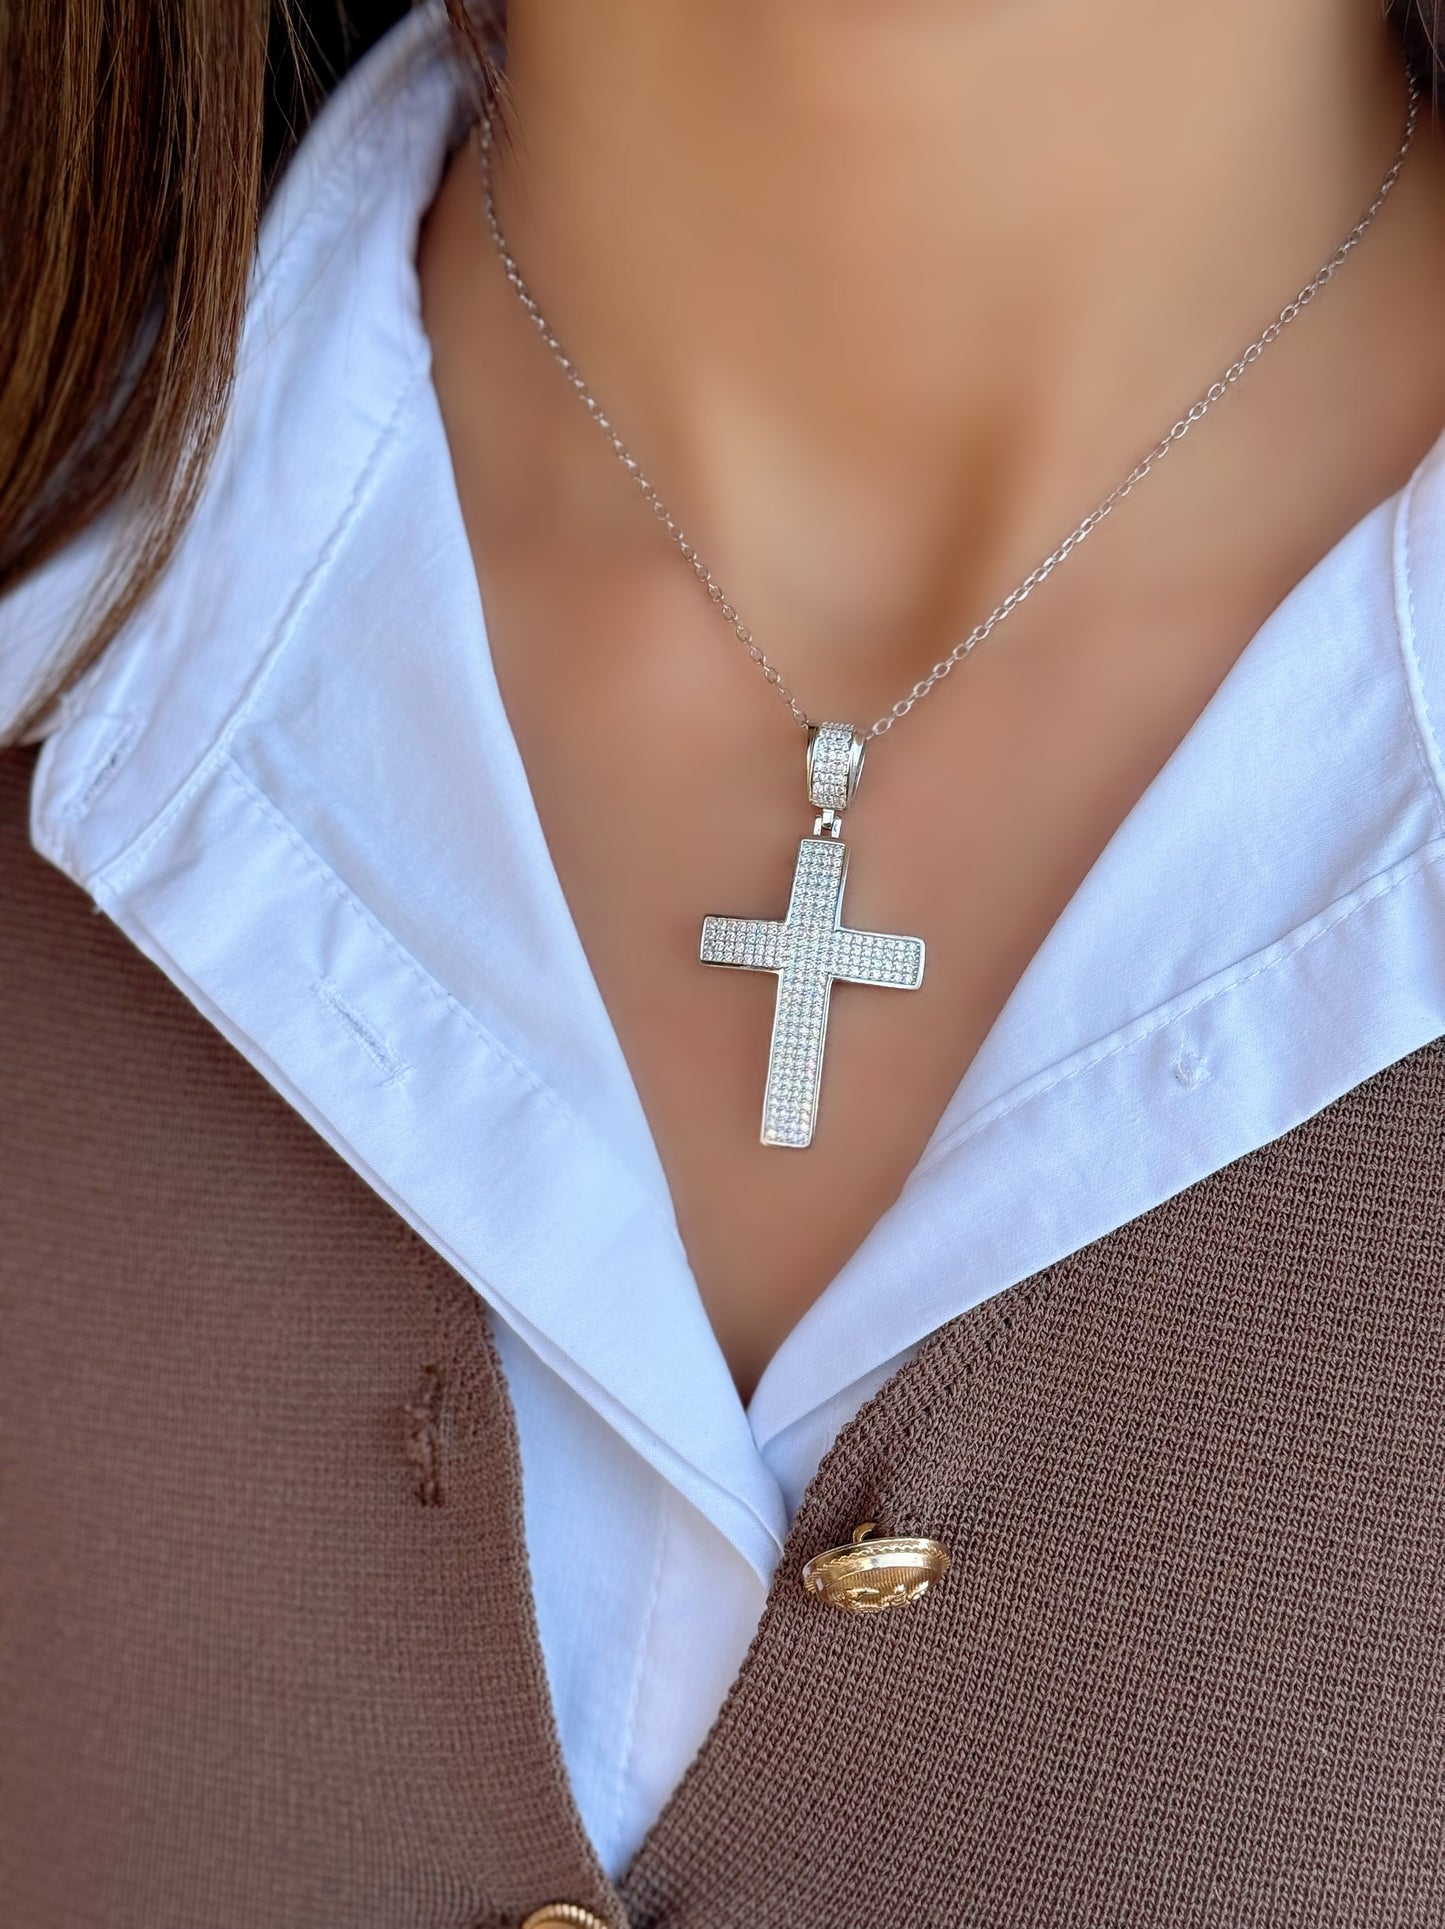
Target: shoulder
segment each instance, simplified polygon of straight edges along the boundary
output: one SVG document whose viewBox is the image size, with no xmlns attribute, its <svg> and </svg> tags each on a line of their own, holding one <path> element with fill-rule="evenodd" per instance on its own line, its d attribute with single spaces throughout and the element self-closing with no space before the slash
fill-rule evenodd
<svg viewBox="0 0 1445 1929">
<path fill-rule="evenodd" d="M 469 118 L 468 88 L 441 0 L 429 0 L 391 30 L 341 84 L 308 131 L 276 189 L 262 221 L 227 419 L 197 509 L 160 583 L 108 652 L 106 662 L 146 655 L 164 675 L 168 636 L 197 627 L 186 612 L 196 610 L 213 636 L 216 594 L 234 592 L 244 604 L 290 594 L 299 555 L 318 542 L 406 386 L 425 370 L 428 352 L 418 324 L 413 258 L 416 231 L 452 146 Z M 128 532 L 123 509 L 101 520 L 0 601 L 0 732 L 12 727 L 53 663 L 103 596 Z M 37 734 L 53 735 L 71 708 L 61 704 Z M 262 628 L 252 619 L 244 634 L 256 639 Z"/>
</svg>

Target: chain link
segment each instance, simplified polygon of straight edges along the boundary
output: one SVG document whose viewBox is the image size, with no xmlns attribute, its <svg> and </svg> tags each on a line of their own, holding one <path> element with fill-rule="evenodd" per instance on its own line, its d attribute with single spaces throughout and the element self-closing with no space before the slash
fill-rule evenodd
<svg viewBox="0 0 1445 1929">
<path fill-rule="evenodd" d="M 1403 170 L 1416 138 L 1421 102 L 1420 86 L 1411 76 L 1405 133 L 1392 163 L 1368 209 L 1317 273 L 1108 495 L 986 617 L 865 732 L 868 741 L 886 734 L 980 645 L 1065 562 L 1232 388 L 1331 282 L 1380 215 Z M 505 238 L 496 210 L 491 164 L 493 128 L 490 115 L 479 123 L 477 138 L 485 219 L 507 278 L 521 306 L 625 470 L 735 636 L 803 729 L 814 722 L 757 641 L 693 544 L 678 525 L 551 327 L 525 280 Z"/>
</svg>

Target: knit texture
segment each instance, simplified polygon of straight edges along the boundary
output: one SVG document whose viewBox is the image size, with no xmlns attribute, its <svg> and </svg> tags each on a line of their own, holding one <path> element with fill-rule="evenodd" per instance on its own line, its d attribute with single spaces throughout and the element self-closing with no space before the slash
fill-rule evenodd
<svg viewBox="0 0 1445 1929">
<path fill-rule="evenodd" d="M 0 995 L 6 1037 L 0 1132 L 0 1502 L 5 1594 L 0 1694 L 0 1924 L 25 1929 L 504 1929 L 550 1899 L 585 1903 L 616 1929 L 839 1929 L 875 1921 L 925 1929 L 1368 1929 L 1445 1923 L 1445 1046 L 1419 1052 L 1281 1139 L 942 1330 L 839 1437 L 796 1518 L 756 1639 L 709 1740 L 617 1890 L 599 1872 L 569 1796 L 551 1717 L 526 1572 L 515 1429 L 479 1302 L 72 886 L 32 854 L 24 832 L 29 756 L 0 761 Z M 918 1605 L 865 1620 L 802 1596 L 801 1564 L 864 1520 L 946 1542 L 954 1568 Z"/>
<path fill-rule="evenodd" d="M 501 1929 L 554 1895 L 608 1908 L 608 1893 L 568 1794 L 548 1698 L 524 1553 L 519 1466 L 508 1400 L 478 1299 L 70 883 L 29 851 L 23 815 L 31 756 L 0 758 L 0 999 L 5 1039 L 0 1135 L 0 1563 L 0 1926 L 22 1929 Z"/>
<path fill-rule="evenodd" d="M 880 1920 L 929 1929 L 1264 1929 L 1265 1925 L 1437 1929 L 1445 1914 L 1445 1054 L 1435 1045 L 1370 1082 L 1299 1129 L 946 1328 L 846 1432 L 804 1501 L 761 1632 L 715 1730 L 627 1882 L 633 1928 L 859 1923 L 868 1896 Z M 872 1621 L 821 1610 L 798 1590 L 800 1562 L 868 1519 L 949 1545 L 955 1567 L 925 1603 Z"/>
</svg>

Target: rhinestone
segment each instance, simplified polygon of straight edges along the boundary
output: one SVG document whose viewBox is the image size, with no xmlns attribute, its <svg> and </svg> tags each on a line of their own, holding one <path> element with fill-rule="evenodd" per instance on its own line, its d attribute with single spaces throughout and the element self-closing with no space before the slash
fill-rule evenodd
<svg viewBox="0 0 1445 1929">
<path fill-rule="evenodd" d="M 783 921 L 708 916 L 703 924 L 700 952 L 702 962 L 777 972 L 778 984 L 762 1123 L 763 1143 L 800 1148 L 810 1144 L 814 1132 L 832 983 L 839 981 L 902 989 L 917 989 L 923 978 L 924 946 L 920 939 L 847 929 L 840 922 L 848 848 L 835 838 L 804 838 L 800 843 L 787 916 Z"/>
</svg>

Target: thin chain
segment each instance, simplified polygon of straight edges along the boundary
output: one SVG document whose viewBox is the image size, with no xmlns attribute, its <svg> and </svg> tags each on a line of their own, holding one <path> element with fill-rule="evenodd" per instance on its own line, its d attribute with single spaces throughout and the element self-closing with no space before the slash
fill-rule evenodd
<svg viewBox="0 0 1445 1929">
<path fill-rule="evenodd" d="M 1000 626 L 1139 486 L 1331 282 L 1380 215 L 1403 170 L 1416 136 L 1421 100 L 1419 84 L 1411 76 L 1405 135 L 1370 207 L 1316 274 L 1108 495 L 983 620 L 866 731 L 868 741 L 886 734 Z M 814 721 L 787 685 L 627 447 L 542 312 L 511 252 L 497 216 L 491 171 L 492 121 L 484 118 L 477 135 L 485 217 L 508 280 L 521 305 L 588 412 L 717 609 L 800 726 L 809 727 Z"/>
</svg>

